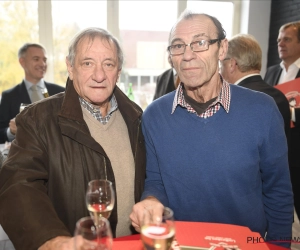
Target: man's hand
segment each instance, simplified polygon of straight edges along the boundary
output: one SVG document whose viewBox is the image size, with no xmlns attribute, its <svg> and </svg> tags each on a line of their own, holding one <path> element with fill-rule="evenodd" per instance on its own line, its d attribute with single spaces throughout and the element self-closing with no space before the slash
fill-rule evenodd
<svg viewBox="0 0 300 250">
<path fill-rule="evenodd" d="M 63 236 L 58 236 L 46 242 L 41 246 L 37 249 L 40 250 L 74 250 L 74 238 Z"/>
<path fill-rule="evenodd" d="M 15 135 L 17 131 L 17 127 L 15 122 L 15 118 L 14 118 L 10 120 L 9 124 L 10 132 L 14 135 Z"/>
<path fill-rule="evenodd" d="M 137 232 L 140 232 L 144 218 L 146 210 L 148 215 L 154 218 L 157 217 L 161 217 L 163 212 L 163 208 L 164 208 L 163 204 L 158 201 L 155 197 L 147 197 L 147 198 L 140 202 L 134 205 L 133 208 L 131 215 L 130 213 L 130 218 L 132 222 L 132 226 L 134 227 Z"/>
</svg>

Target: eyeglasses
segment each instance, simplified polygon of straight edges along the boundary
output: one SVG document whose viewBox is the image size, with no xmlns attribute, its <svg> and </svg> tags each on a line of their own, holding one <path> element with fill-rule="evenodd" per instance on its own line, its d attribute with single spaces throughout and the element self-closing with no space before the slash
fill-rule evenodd
<svg viewBox="0 0 300 250">
<path fill-rule="evenodd" d="M 211 45 L 221 40 L 222 39 L 215 39 L 211 40 L 203 40 L 195 41 L 189 44 L 179 43 L 181 44 L 176 44 L 168 46 L 168 50 L 171 55 L 180 55 L 185 53 L 186 47 L 186 46 L 190 46 L 190 47 L 193 52 L 199 52 L 204 51 L 209 49 L 209 45 Z"/>
</svg>

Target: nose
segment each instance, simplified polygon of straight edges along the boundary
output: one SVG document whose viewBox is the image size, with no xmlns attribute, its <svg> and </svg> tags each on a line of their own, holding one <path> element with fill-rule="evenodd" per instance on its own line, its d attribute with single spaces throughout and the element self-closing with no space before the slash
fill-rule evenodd
<svg viewBox="0 0 300 250">
<path fill-rule="evenodd" d="M 194 58 L 196 54 L 194 53 L 189 45 L 187 45 L 185 49 L 185 51 L 183 55 L 183 59 L 188 61 L 189 60 L 193 59 Z"/>
<path fill-rule="evenodd" d="M 279 48 L 280 47 L 284 46 L 284 41 L 282 40 L 281 39 L 278 43 Z"/>
<path fill-rule="evenodd" d="M 93 72 L 92 79 L 93 80 L 99 83 L 103 82 L 106 78 L 106 74 L 102 66 L 103 65 L 96 65 Z"/>
<path fill-rule="evenodd" d="M 47 62 L 43 60 L 39 60 L 38 63 L 39 66 L 46 67 L 47 66 Z"/>
</svg>

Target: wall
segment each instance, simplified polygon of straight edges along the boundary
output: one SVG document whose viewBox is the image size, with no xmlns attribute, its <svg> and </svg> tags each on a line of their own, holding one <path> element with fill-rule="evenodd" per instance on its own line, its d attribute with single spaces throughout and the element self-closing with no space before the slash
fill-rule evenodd
<svg viewBox="0 0 300 250">
<path fill-rule="evenodd" d="M 268 46 L 269 36 L 268 32 L 269 30 L 270 17 L 271 7 L 271 0 L 265 0 L 261 1 L 253 0 L 243 0 L 241 2 L 240 29 L 240 33 L 250 34 L 254 36 L 261 46 L 263 59 L 262 60 L 262 68 L 261 73 L 263 77 L 266 71 L 267 63 Z"/>
</svg>

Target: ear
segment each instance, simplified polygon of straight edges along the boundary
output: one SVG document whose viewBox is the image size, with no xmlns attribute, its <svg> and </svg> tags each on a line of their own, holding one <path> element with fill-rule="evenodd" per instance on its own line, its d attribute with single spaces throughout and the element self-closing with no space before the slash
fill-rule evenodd
<svg viewBox="0 0 300 250">
<path fill-rule="evenodd" d="M 172 57 L 169 53 L 168 57 L 168 61 L 171 67 L 174 68 L 172 60 Z"/>
<path fill-rule="evenodd" d="M 117 82 L 119 82 L 121 73 L 122 71 L 122 67 L 120 70 L 119 68 L 117 75 L 118 73 Z"/>
<path fill-rule="evenodd" d="M 219 60 L 222 60 L 220 61 L 224 60 L 227 54 L 228 48 L 228 41 L 226 38 L 222 40 L 220 44 L 219 53 Z"/>
<path fill-rule="evenodd" d="M 73 80 L 73 67 L 67 57 L 66 58 L 66 63 L 69 76 L 70 79 Z"/>
<path fill-rule="evenodd" d="M 20 57 L 19 60 L 19 62 L 22 67 L 23 69 L 24 67 L 25 62 L 23 57 Z"/>
<path fill-rule="evenodd" d="M 230 61 L 230 66 L 229 64 L 230 72 L 231 73 L 235 72 L 238 68 L 238 66 L 236 60 L 233 58 L 231 58 Z"/>
</svg>

